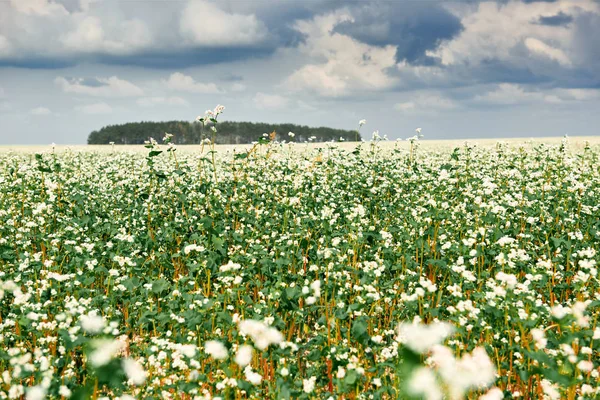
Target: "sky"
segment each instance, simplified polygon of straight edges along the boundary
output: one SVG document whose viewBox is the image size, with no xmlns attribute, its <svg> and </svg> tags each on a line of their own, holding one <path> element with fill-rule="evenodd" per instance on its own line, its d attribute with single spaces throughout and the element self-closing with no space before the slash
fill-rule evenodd
<svg viewBox="0 0 600 400">
<path fill-rule="evenodd" d="M 85 144 L 89 133 L 106 125 L 138 121 L 191 120 L 220 104 L 224 105 L 223 121 L 288 122 L 304 125 L 356 129 L 361 118 L 368 121 L 360 130 L 367 139 L 375 129 L 390 139 L 409 138 L 419 126 L 425 139 L 449 139 L 599 135 L 600 128 L 600 1 L 449 1 L 227 0 L 0 0 L 0 144 Z"/>
</svg>

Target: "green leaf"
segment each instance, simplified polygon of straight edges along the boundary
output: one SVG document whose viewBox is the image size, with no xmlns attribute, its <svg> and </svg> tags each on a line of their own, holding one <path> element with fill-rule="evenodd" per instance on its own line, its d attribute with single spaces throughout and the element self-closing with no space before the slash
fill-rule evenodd
<svg viewBox="0 0 600 400">
<path fill-rule="evenodd" d="M 157 294 L 159 294 L 169 288 L 169 283 L 164 279 L 162 278 L 157 280 L 152 283 L 152 291 Z"/>
</svg>

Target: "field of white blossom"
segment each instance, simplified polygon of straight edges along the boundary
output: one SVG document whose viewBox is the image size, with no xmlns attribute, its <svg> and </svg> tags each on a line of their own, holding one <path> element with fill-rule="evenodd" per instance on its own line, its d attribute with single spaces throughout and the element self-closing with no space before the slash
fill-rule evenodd
<svg viewBox="0 0 600 400">
<path fill-rule="evenodd" d="M 0 153 L 0 399 L 361 399 L 591 399 L 600 397 L 598 350 L 600 289 L 597 266 L 600 238 L 600 148 L 595 144 L 572 145 L 566 139 L 553 143 L 516 141 L 494 145 L 419 146 L 419 141 L 385 144 L 377 140 L 357 146 L 284 144 L 267 141 L 229 153 L 209 145 L 182 152 L 170 144 L 149 143 L 144 153 L 108 146 L 103 150 L 45 150 L 41 153 L 18 151 Z"/>
</svg>

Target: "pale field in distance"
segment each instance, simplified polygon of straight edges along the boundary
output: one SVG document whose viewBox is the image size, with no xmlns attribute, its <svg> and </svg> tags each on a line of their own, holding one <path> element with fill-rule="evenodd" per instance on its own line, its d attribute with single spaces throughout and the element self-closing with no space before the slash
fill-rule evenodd
<svg viewBox="0 0 600 400">
<path fill-rule="evenodd" d="M 494 147 L 499 141 L 514 146 L 545 143 L 551 145 L 559 145 L 564 137 L 539 137 L 533 138 L 519 137 L 517 138 L 494 138 L 472 139 L 430 140 L 419 140 L 421 148 L 429 150 L 438 150 L 451 149 L 458 146 L 462 146 L 466 142 L 484 147 Z M 12 151 L 30 153 L 50 151 L 52 147 L 48 145 L 0 145 L 0 153 Z M 75 151 L 112 151 L 112 145 L 56 145 L 56 151 L 63 151 L 69 149 Z M 600 136 L 568 136 L 569 147 L 574 150 L 585 147 L 585 141 L 589 141 L 590 145 L 600 145 Z M 294 149 L 318 148 L 333 144 L 344 149 L 352 149 L 356 146 L 356 142 L 321 142 L 319 143 L 293 143 Z M 220 152 L 243 152 L 254 146 L 250 144 L 241 144 L 239 145 L 218 145 L 214 148 Z M 406 140 L 398 141 L 390 140 L 381 142 L 377 145 L 383 148 L 410 148 L 410 143 Z M 115 145 L 114 149 L 120 151 L 132 151 L 147 152 L 143 145 Z M 202 145 L 177 145 L 178 152 L 198 152 L 202 150 Z M 204 151 L 209 151 L 208 146 L 204 146 Z M 370 141 L 365 141 L 364 145 L 369 145 Z M 289 147 L 289 143 L 285 143 L 284 147 Z"/>
</svg>

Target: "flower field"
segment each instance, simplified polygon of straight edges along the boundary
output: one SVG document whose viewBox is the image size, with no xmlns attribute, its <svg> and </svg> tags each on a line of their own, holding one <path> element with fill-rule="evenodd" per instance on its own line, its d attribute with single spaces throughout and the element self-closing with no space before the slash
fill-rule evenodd
<svg viewBox="0 0 600 400">
<path fill-rule="evenodd" d="M 598 344 L 600 340 L 598 267 L 600 236 L 600 147 L 520 143 L 478 147 L 468 144 L 438 150 L 419 147 L 416 139 L 409 147 L 366 143 L 350 150 L 330 143 L 315 147 L 262 141 L 251 148 L 227 155 L 208 145 L 194 152 L 181 152 L 173 146 L 149 143 L 145 153 L 125 151 L 47 151 L 35 155 L 21 152 L 0 155 L 0 399 L 404 399 L 592 399 L 600 397 Z"/>
</svg>

